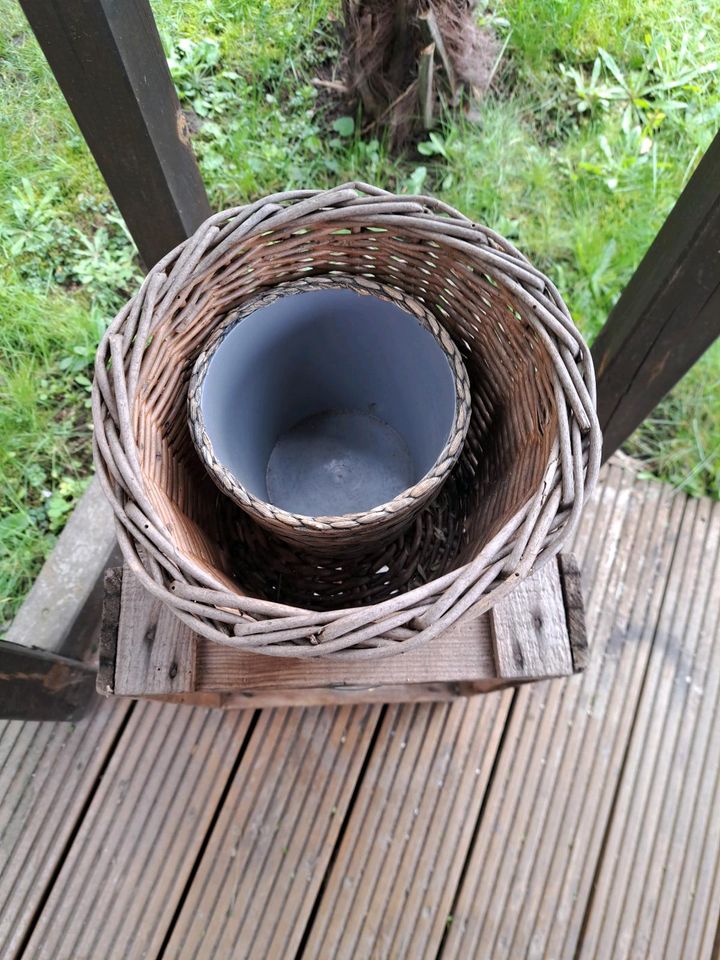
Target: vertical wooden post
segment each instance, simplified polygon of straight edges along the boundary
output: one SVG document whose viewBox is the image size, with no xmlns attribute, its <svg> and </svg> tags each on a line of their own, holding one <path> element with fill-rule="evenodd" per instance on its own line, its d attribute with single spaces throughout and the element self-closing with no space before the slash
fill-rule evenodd
<svg viewBox="0 0 720 960">
<path fill-rule="evenodd" d="M 148 0 L 20 0 L 23 10 L 134 239 L 145 265 L 151 267 L 169 250 L 188 237 L 211 211 Z M 57 650 L 77 649 L 79 639 L 95 632 L 99 610 L 93 600 L 116 542 L 108 508 L 95 480 L 81 501 L 53 554 L 46 563 L 9 633 L 23 644 L 37 642 L 38 627 L 45 650 L 30 649 L 0 640 L 0 716 L 28 719 L 69 719 L 77 715 L 94 695 L 94 672 L 79 662 L 57 656 Z M 79 578 L 88 582 L 68 585 L 63 573 L 70 555 L 80 560 Z M 77 555 L 77 524 L 81 523 L 94 539 L 93 549 Z M 40 614 L 53 618 L 39 625 Z"/>
<path fill-rule="evenodd" d="M 211 213 L 206 193 L 189 140 L 187 126 L 177 98 L 148 0 L 61 0 L 20 0 L 21 5 L 147 266 L 152 266 L 169 250 L 182 241 Z"/>
<path fill-rule="evenodd" d="M 597 368 L 599 415 L 604 434 L 603 456 L 606 460 L 634 430 L 720 334 L 720 137 L 718 133 L 620 298 L 593 346 L 593 354 Z"/>
</svg>

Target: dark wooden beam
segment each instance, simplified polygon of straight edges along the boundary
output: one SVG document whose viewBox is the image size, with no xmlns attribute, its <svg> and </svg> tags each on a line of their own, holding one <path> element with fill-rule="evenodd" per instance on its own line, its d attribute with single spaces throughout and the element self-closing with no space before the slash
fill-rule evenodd
<svg viewBox="0 0 720 960">
<path fill-rule="evenodd" d="M 20 0 L 23 10 L 134 239 L 147 268 L 153 265 L 169 250 L 182 241 L 211 213 L 208 200 L 191 146 L 186 123 L 180 107 L 148 0 Z"/>
<path fill-rule="evenodd" d="M 95 694 L 96 671 L 86 664 L 39 649 L 0 640 L 0 716 L 4 719 L 35 720 L 74 720 L 81 716 L 89 706 Z"/>
<path fill-rule="evenodd" d="M 593 354 L 597 370 L 599 415 L 604 434 L 603 458 L 607 459 L 640 424 L 720 334 L 720 137 L 718 133 L 610 315 L 593 346 Z"/>
</svg>

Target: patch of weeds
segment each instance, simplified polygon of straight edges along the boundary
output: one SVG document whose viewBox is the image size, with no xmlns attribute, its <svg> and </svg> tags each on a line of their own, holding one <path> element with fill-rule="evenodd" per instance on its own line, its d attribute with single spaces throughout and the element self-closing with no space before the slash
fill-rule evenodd
<svg viewBox="0 0 720 960">
<path fill-rule="evenodd" d="M 7 259 L 13 262 L 20 275 L 32 289 L 45 290 L 52 284 L 68 287 L 81 287 L 91 302 L 111 315 L 127 297 L 140 276 L 134 245 L 122 219 L 109 202 L 82 195 L 78 199 L 79 210 L 90 226 L 90 230 L 83 229 L 66 208 L 58 185 L 54 184 L 41 193 L 27 178 L 22 178 L 20 184 L 12 188 L 11 213 L 4 222 L 0 222 L 0 249 Z"/>
<path fill-rule="evenodd" d="M 197 39 L 181 38 L 169 47 L 169 64 L 193 132 L 193 143 L 213 204 L 220 206 L 284 189 L 328 186 L 344 179 L 360 178 L 395 187 L 403 182 L 400 165 L 391 159 L 381 140 L 363 140 L 357 118 L 344 112 L 314 83 L 320 67 L 337 59 L 339 52 L 338 32 L 319 18 L 321 7 L 316 7 L 315 19 L 308 19 L 300 8 L 292 8 L 288 16 L 296 40 L 290 57 L 281 43 L 277 55 L 264 54 L 259 67 L 248 72 L 243 54 L 229 48 L 222 38 L 210 33 Z"/>
<path fill-rule="evenodd" d="M 4 358 L 0 375 L 0 582 L 0 625 L 10 619 L 91 474 L 89 384 L 88 374 L 98 337 L 106 322 L 99 310 L 89 310 L 76 295 L 31 289 L 18 272 L 7 266 L 0 270 L 0 354 Z"/>
</svg>

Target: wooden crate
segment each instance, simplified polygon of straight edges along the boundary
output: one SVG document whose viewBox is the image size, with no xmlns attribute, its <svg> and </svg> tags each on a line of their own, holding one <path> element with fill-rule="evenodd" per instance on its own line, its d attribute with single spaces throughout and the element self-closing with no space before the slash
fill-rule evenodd
<svg viewBox="0 0 720 960">
<path fill-rule="evenodd" d="M 113 568 L 107 574 L 97 687 L 104 696 L 145 698 L 222 707 L 234 707 L 441 700 L 484 692 L 529 681 L 570 675 L 582 670 L 588 657 L 579 571 L 572 556 L 565 555 L 547 565 L 484 616 L 454 627 L 421 649 L 381 660 L 353 664 L 326 659 L 302 659 L 269 657 L 215 644 L 193 633 L 162 604 L 148 595 L 127 568 Z"/>
</svg>

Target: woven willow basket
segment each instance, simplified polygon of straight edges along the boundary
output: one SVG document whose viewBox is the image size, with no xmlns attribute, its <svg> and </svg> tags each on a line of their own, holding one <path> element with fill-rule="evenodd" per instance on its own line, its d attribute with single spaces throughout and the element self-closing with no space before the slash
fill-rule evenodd
<svg viewBox="0 0 720 960">
<path fill-rule="evenodd" d="M 385 545 L 401 534 L 424 505 L 438 494 L 459 457 L 469 425 L 471 401 L 468 375 L 459 352 L 451 337 L 430 311 L 403 292 L 362 278 L 332 276 L 311 278 L 276 285 L 271 291 L 249 299 L 242 308 L 217 327 L 195 362 L 188 389 L 188 414 L 191 436 L 202 461 L 220 489 L 247 511 L 258 523 L 301 549 L 307 549 L 321 557 L 355 556 L 367 554 L 374 545 Z M 446 358 L 453 379 L 455 395 L 455 414 L 450 432 L 431 469 L 415 483 L 390 500 L 364 512 L 337 516 L 311 517 L 289 512 L 255 496 L 218 460 L 207 432 L 201 405 L 202 384 L 213 355 L 229 332 L 246 317 L 281 298 L 309 292 L 347 290 L 392 303 L 414 318 L 420 326 L 429 332 Z"/>
<path fill-rule="evenodd" d="M 133 574 L 197 633 L 223 644 L 278 656 L 323 656 L 350 659 L 388 656 L 424 644 L 462 618 L 480 615 L 558 551 L 576 527 L 585 499 L 597 480 L 601 449 L 591 357 L 554 285 L 504 239 L 431 197 L 398 197 L 364 184 L 350 184 L 331 190 L 284 193 L 214 215 L 150 271 L 137 295 L 116 317 L 99 347 L 93 396 L 96 464 L 100 481 L 113 507 L 121 549 Z M 373 289 L 380 282 L 421 302 L 451 335 L 462 356 L 470 379 L 472 415 L 463 453 L 439 495 L 417 515 L 410 529 L 388 546 L 360 558 L 328 562 L 280 544 L 214 487 L 193 446 L 186 416 L 188 382 L 193 364 L 213 331 L 250 298 L 278 284 L 314 275 L 353 276 Z"/>
</svg>

